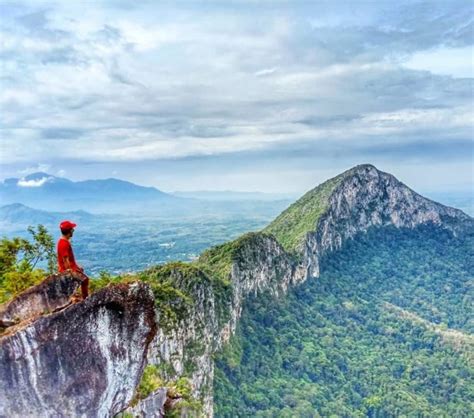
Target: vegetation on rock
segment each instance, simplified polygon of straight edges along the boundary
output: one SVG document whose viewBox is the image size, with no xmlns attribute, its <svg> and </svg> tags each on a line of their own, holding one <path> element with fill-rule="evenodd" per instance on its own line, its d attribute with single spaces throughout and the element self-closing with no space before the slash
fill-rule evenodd
<svg viewBox="0 0 474 418">
<path fill-rule="evenodd" d="M 204 251 L 197 261 L 198 265 L 212 276 L 218 277 L 225 282 L 229 281 L 232 266 L 234 262 L 245 261 L 241 259 L 241 253 L 244 248 L 254 245 L 258 245 L 262 238 L 268 235 L 261 232 L 251 232 L 243 235 L 235 240 L 213 247 L 208 250 Z"/>
<path fill-rule="evenodd" d="M 175 380 L 166 381 L 161 375 L 159 366 L 153 365 L 147 365 L 144 370 L 141 380 L 137 388 L 135 396 L 131 403 L 131 407 L 135 405 L 141 400 L 145 399 L 154 392 L 160 388 L 167 388 L 167 397 L 180 400 L 171 410 L 165 410 L 165 418 L 176 418 L 181 416 L 181 412 L 184 410 L 192 416 L 198 416 L 202 409 L 202 403 L 193 398 L 191 388 L 189 381 L 185 376 Z"/>
<path fill-rule="evenodd" d="M 308 232 L 316 230 L 318 221 L 327 209 L 329 204 L 329 198 L 336 187 L 340 184 L 344 177 L 342 174 L 321 184 L 307 193 L 283 212 L 262 231 L 273 234 L 283 247 L 290 252 L 298 252 Z"/>
<path fill-rule="evenodd" d="M 145 399 L 152 393 L 162 387 L 165 387 L 166 385 L 165 381 L 161 377 L 159 371 L 158 366 L 154 365 L 147 365 L 144 370 L 139 384 L 136 390 L 136 393 L 131 403 L 131 406 L 135 406 L 139 401 Z"/>
</svg>

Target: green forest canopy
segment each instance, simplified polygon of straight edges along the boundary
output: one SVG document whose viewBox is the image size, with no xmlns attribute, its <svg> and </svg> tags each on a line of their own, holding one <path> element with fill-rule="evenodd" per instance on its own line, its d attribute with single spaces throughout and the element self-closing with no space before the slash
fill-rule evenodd
<svg viewBox="0 0 474 418">
<path fill-rule="evenodd" d="M 474 242 L 472 234 L 456 240 L 449 232 L 430 226 L 423 226 L 413 230 L 389 228 L 371 230 L 346 243 L 341 250 L 323 261 L 323 270 L 320 278 L 309 280 L 275 303 L 268 294 L 261 294 L 246 304 L 236 334 L 222 353 L 216 357 L 215 402 L 215 417 L 295 417 L 436 416 L 463 417 L 474 416 L 473 302 Z"/>
</svg>

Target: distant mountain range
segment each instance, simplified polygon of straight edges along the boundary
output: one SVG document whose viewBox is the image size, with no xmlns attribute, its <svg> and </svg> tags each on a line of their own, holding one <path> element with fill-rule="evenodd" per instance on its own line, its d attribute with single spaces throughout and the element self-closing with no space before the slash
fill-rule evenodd
<svg viewBox="0 0 474 418">
<path fill-rule="evenodd" d="M 58 177 L 42 172 L 38 172 L 22 178 L 9 178 L 0 183 L 0 200 L 4 204 L 20 203 L 34 208 L 52 211 L 68 211 L 80 209 L 93 212 L 121 212 L 125 210 L 142 210 L 144 203 L 167 203 L 169 207 L 179 203 L 182 199 L 163 192 L 153 187 L 144 187 L 125 181 L 111 178 L 102 180 L 90 180 L 74 182 L 65 178 Z"/>
<path fill-rule="evenodd" d="M 471 216 L 474 216 L 474 194 L 473 190 L 468 190 L 464 191 L 438 192 L 426 192 L 422 194 L 431 199 L 442 203 L 462 210 L 467 213 Z"/>
<path fill-rule="evenodd" d="M 0 213 L 0 227 L 10 230 L 19 226 L 23 227 L 26 219 L 32 219 L 31 223 L 43 223 L 43 219 L 57 218 L 57 214 L 84 211 L 90 214 L 107 214 L 131 216 L 148 216 L 179 219 L 202 217 L 241 216 L 268 219 L 274 216 L 292 202 L 288 195 L 246 192 L 210 192 L 206 191 L 166 193 L 156 188 L 140 186 L 130 182 L 112 178 L 99 180 L 73 181 L 42 172 L 38 172 L 22 178 L 8 178 L 0 183 L 0 203 L 9 206 Z M 11 206 L 15 204 L 19 204 L 29 207 Z M 41 211 L 53 212 L 53 214 L 42 213 Z M 37 209 L 41 212 L 31 212 Z"/>
</svg>

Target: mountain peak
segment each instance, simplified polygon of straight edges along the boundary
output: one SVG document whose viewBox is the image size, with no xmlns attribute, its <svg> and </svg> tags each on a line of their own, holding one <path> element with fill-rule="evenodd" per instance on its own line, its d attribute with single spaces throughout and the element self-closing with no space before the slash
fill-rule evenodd
<svg viewBox="0 0 474 418">
<path fill-rule="evenodd" d="M 340 242 L 343 236 L 352 236 L 356 231 L 365 230 L 371 226 L 381 226 L 392 224 L 398 227 L 412 227 L 421 223 L 431 222 L 447 227 L 455 232 L 457 221 L 473 221 L 470 217 L 460 210 L 448 207 L 421 196 L 390 174 L 379 170 L 371 164 L 362 164 L 353 167 L 315 187 L 279 215 L 264 231 L 273 234 L 286 250 L 299 252 L 303 250 L 307 234 L 323 234 L 331 232 L 332 236 L 329 240 Z"/>
<path fill-rule="evenodd" d="M 374 170 L 379 171 L 373 164 L 367 163 L 363 163 L 365 164 L 360 164 L 353 167 L 349 169 L 342 173 L 343 174 L 356 172 L 360 172 Z"/>
<path fill-rule="evenodd" d="M 353 176 L 376 176 L 384 174 L 385 175 L 391 175 L 382 171 L 373 165 L 368 163 L 360 164 L 353 167 L 343 172 L 335 177 L 336 178 L 346 179 Z"/>
</svg>

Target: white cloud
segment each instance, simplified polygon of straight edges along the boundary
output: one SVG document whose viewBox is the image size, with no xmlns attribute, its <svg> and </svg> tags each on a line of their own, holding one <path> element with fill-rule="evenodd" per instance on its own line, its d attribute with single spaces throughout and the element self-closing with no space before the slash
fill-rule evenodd
<svg viewBox="0 0 474 418">
<path fill-rule="evenodd" d="M 255 74 L 257 77 L 270 75 L 276 72 L 277 69 L 275 68 L 271 68 L 267 69 L 263 69 L 259 71 L 258 70 Z"/>
<path fill-rule="evenodd" d="M 43 177 L 40 179 L 33 179 L 29 180 L 21 179 L 18 181 L 17 185 L 21 187 L 34 188 L 43 186 L 43 185 L 51 179 L 51 177 Z"/>
</svg>

